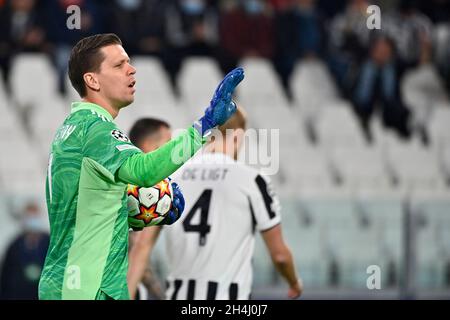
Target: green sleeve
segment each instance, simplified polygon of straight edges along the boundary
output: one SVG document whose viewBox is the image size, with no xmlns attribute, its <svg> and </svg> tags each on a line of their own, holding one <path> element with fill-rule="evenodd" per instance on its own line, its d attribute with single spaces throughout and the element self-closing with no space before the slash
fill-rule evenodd
<svg viewBox="0 0 450 320">
<path fill-rule="evenodd" d="M 178 136 L 154 151 L 145 154 L 141 153 L 134 154 L 124 162 L 118 171 L 118 179 L 125 183 L 146 187 L 151 187 L 173 173 L 195 154 L 202 146 L 206 141 L 194 128 L 190 127 Z"/>
</svg>

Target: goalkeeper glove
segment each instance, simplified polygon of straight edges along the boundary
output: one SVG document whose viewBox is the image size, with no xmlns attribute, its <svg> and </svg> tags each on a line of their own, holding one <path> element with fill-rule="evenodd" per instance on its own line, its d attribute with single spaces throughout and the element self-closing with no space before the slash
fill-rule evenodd
<svg viewBox="0 0 450 320">
<path fill-rule="evenodd" d="M 177 221 L 181 216 L 184 210 L 185 205 L 185 201 L 182 193 L 180 188 L 177 183 L 173 182 L 172 181 L 173 198 L 172 207 L 165 217 L 159 224 L 160 225 L 170 225 Z"/>
<path fill-rule="evenodd" d="M 204 116 L 192 125 L 201 135 L 203 137 L 209 133 L 211 129 L 226 122 L 234 113 L 236 110 L 236 105 L 232 100 L 232 95 L 236 87 L 244 78 L 244 72 L 242 68 L 236 68 L 228 73 L 224 78 L 217 88 L 211 101 L 210 104 L 206 110 Z"/>
</svg>

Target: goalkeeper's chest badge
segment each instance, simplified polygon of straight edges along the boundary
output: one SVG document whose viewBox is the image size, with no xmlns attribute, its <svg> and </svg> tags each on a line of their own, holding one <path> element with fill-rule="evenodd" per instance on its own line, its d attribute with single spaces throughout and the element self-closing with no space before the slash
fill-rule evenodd
<svg viewBox="0 0 450 320">
<path fill-rule="evenodd" d="M 111 131 L 111 135 L 117 140 L 121 141 L 122 142 L 130 142 L 130 140 L 127 136 L 126 134 L 119 130 L 116 129 Z"/>
</svg>

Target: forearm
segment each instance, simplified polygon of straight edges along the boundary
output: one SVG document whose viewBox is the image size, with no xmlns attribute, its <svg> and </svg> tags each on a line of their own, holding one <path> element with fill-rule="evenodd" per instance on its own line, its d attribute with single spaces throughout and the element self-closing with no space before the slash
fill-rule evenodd
<svg viewBox="0 0 450 320">
<path fill-rule="evenodd" d="M 135 242 L 130 251 L 129 256 L 129 265 L 127 277 L 128 288 L 131 300 L 134 300 L 136 295 L 138 284 L 142 281 L 149 259 L 150 253 L 153 248 L 160 231 L 160 227 L 153 227 L 149 228 L 146 228 L 142 231 L 136 234 Z"/>
<path fill-rule="evenodd" d="M 147 250 L 139 252 L 139 249 L 135 248 L 130 251 L 129 271 L 128 269 L 127 279 L 129 294 L 131 300 L 134 300 L 136 295 L 138 285 L 141 280 L 143 276 L 147 265 L 148 255 Z"/>
<path fill-rule="evenodd" d="M 144 187 L 151 187 L 173 173 L 195 154 L 201 148 L 205 141 L 195 129 L 191 127 L 181 134 L 153 152 L 144 154 L 140 153 L 132 156 L 122 165 L 118 172 L 119 181 Z"/>
<path fill-rule="evenodd" d="M 295 268 L 292 255 L 289 248 L 285 247 L 284 250 L 276 255 L 272 256 L 272 260 L 277 270 L 287 282 L 288 282 L 289 286 L 294 286 L 298 281 L 298 279 Z"/>
</svg>

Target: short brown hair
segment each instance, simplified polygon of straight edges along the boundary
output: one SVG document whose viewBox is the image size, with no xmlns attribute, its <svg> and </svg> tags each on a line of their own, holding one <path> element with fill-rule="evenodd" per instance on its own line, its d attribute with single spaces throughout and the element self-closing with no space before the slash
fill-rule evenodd
<svg viewBox="0 0 450 320">
<path fill-rule="evenodd" d="M 170 129 L 170 125 L 166 122 L 162 120 L 154 118 L 143 118 L 136 121 L 131 128 L 129 133 L 129 137 L 132 143 L 140 148 L 140 145 L 145 138 L 152 135 L 160 130 L 161 127 L 166 127 L 164 128 Z"/>
<path fill-rule="evenodd" d="M 120 38 L 116 35 L 112 33 L 105 34 L 98 34 L 81 39 L 72 49 L 68 65 L 68 70 L 69 78 L 73 87 L 79 94 L 83 98 L 87 93 L 83 75 L 88 72 L 99 72 L 101 64 L 105 58 L 100 49 L 106 46 L 117 44 L 122 45 Z"/>
</svg>

